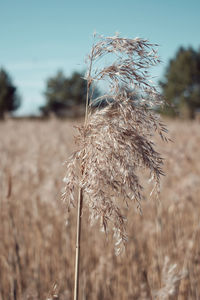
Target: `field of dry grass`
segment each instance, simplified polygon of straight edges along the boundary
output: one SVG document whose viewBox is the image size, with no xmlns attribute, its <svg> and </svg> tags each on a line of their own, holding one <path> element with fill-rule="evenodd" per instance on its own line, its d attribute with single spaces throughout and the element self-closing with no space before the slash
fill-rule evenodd
<svg viewBox="0 0 200 300">
<path fill-rule="evenodd" d="M 167 122 L 173 143 L 163 143 L 159 141 L 159 149 L 165 158 L 165 168 L 166 175 L 162 180 L 160 202 L 149 199 L 148 194 L 149 186 L 146 187 L 146 198 L 142 204 L 143 210 L 143 216 L 139 215 L 134 205 L 126 213 L 130 215 L 128 227 L 129 240 L 124 254 L 116 257 L 113 250 L 113 243 L 109 235 L 107 237 L 99 230 L 99 225 L 89 226 L 88 215 L 85 207 L 83 213 L 80 299 L 89 300 L 103 300 L 118 299 L 122 300 L 141 299 L 200 299 L 200 222 L 200 123 L 181 121 Z M 65 169 L 63 163 L 74 148 L 73 136 L 75 132 L 73 127 L 76 123 L 65 121 L 52 120 L 48 121 L 20 121 L 8 120 L 0 124 L 0 300 L 27 299 L 72 299 L 73 292 L 75 244 L 76 213 L 74 209 L 68 216 L 65 204 L 60 201 Z"/>
</svg>

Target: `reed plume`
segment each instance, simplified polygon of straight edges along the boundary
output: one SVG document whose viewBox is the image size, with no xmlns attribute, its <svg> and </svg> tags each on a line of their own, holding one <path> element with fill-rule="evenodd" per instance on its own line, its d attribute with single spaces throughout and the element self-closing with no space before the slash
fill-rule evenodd
<svg viewBox="0 0 200 300">
<path fill-rule="evenodd" d="M 158 115 L 154 113 L 155 108 L 163 104 L 163 99 L 150 80 L 148 69 L 160 62 L 154 45 L 145 40 L 139 38 L 131 39 L 122 38 L 118 36 L 106 37 L 99 36 L 88 57 L 89 65 L 86 77 L 88 88 L 85 124 L 79 130 L 78 142 L 79 148 L 70 158 L 67 164 L 67 174 L 64 180 L 66 184 L 64 195 L 69 202 L 69 206 L 75 206 L 74 190 L 77 186 L 83 191 L 84 201 L 89 207 L 91 222 L 100 219 L 103 231 L 113 230 L 116 240 L 117 252 L 119 252 L 127 239 L 126 232 L 126 217 L 122 214 L 121 203 L 128 206 L 133 200 L 141 211 L 142 185 L 139 179 L 139 172 L 143 169 L 148 169 L 156 190 L 158 191 L 162 169 L 163 160 L 152 142 L 152 136 L 156 131 L 164 140 L 168 140 L 165 135 L 167 131 L 165 127 L 160 121 Z M 108 81 L 108 91 L 96 99 L 92 98 L 96 84 L 104 79 Z M 99 61 L 109 54 L 114 63 L 102 66 Z M 81 170 L 79 174 L 75 171 L 78 165 Z"/>
<path fill-rule="evenodd" d="M 149 67 L 156 65 L 159 61 L 154 45 L 145 40 L 137 38 L 133 39 L 120 38 L 119 36 L 107 37 L 99 36 L 97 41 L 93 46 L 88 59 L 88 71 L 86 75 L 87 87 L 85 124 L 79 130 L 78 142 L 79 148 L 70 159 L 67 166 L 68 172 L 64 180 L 66 184 L 64 196 L 68 196 L 70 205 L 75 205 L 74 194 L 75 187 L 79 186 L 79 192 L 77 216 L 77 228 L 76 251 L 74 296 L 74 300 L 78 300 L 79 286 L 79 268 L 81 221 L 83 198 L 89 209 L 91 223 L 100 219 L 102 229 L 106 232 L 111 228 L 115 241 L 115 250 L 118 255 L 123 248 L 127 239 L 126 230 L 126 218 L 122 212 L 121 202 L 127 205 L 134 200 L 141 212 L 142 188 L 138 174 L 143 168 L 149 170 L 151 180 L 153 180 L 157 191 L 162 173 L 163 160 L 160 155 L 154 148 L 152 136 L 156 130 L 163 139 L 167 140 L 164 134 L 167 130 L 152 110 L 161 105 L 163 101 L 156 88 L 150 80 L 148 71 Z M 93 99 L 95 88 L 98 82 L 107 80 L 108 91 L 100 97 Z M 113 63 L 103 65 L 99 62 L 108 54 Z M 77 165 L 80 172 L 76 173 Z"/>
</svg>

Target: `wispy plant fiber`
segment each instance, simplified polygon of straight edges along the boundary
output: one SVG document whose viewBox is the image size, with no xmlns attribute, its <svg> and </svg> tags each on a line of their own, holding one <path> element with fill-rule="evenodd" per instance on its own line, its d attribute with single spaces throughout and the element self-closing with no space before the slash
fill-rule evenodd
<svg viewBox="0 0 200 300">
<path fill-rule="evenodd" d="M 126 231 L 126 219 L 122 212 L 123 203 L 127 206 L 134 201 L 141 211 L 142 190 L 143 188 L 138 175 L 142 169 L 147 169 L 156 189 L 158 190 L 162 171 L 163 160 L 155 148 L 152 138 L 156 131 L 165 140 L 166 127 L 160 122 L 158 115 L 154 113 L 154 108 L 161 105 L 163 101 L 155 86 L 150 81 L 148 69 L 159 62 L 154 46 L 144 39 L 126 39 L 115 36 L 107 38 L 101 37 L 93 47 L 89 56 L 89 66 L 86 78 L 88 85 L 88 105 L 85 125 L 79 128 L 78 144 L 79 148 L 71 157 L 67 164 L 67 174 L 64 180 L 66 184 L 64 195 L 71 205 L 75 205 L 74 192 L 77 186 L 83 190 L 84 202 L 89 206 L 91 222 L 100 219 L 102 228 L 106 231 L 110 228 L 114 231 L 114 235 L 118 249 L 127 241 Z M 98 99 L 92 99 L 93 92 L 90 88 L 103 79 L 108 79 L 109 86 L 108 91 Z M 115 62 L 96 69 L 95 64 L 107 54 L 111 54 Z M 101 107 L 101 100 L 107 101 L 106 107 Z M 99 108 L 91 108 L 99 102 Z M 77 167 L 82 171 L 76 173 Z"/>
</svg>

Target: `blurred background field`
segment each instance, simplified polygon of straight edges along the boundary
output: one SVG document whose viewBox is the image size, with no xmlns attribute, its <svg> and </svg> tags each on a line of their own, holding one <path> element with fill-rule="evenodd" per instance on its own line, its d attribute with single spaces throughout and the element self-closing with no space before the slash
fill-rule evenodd
<svg viewBox="0 0 200 300">
<path fill-rule="evenodd" d="M 83 215 L 81 277 L 81 299 L 152 299 L 200 299 L 200 260 L 199 231 L 200 171 L 199 150 L 200 140 L 199 130 L 200 124 L 196 121 L 166 120 L 173 143 L 164 143 L 160 141 L 158 147 L 165 159 L 165 171 L 166 175 L 162 180 L 160 203 L 150 198 L 146 187 L 146 197 L 142 204 L 143 210 L 143 216 L 139 215 L 134 204 L 127 212 L 131 217 L 128 226 L 129 241 L 124 255 L 115 257 L 113 246 L 113 242 L 100 231 L 98 226 L 89 227 L 87 211 L 84 207 Z M 65 168 L 62 164 L 74 148 L 73 138 L 77 121 L 62 121 L 53 118 L 49 121 L 33 120 L 26 121 L 10 119 L 0 123 L 0 218 L 1 222 L 0 231 L 0 299 L 57 299 L 55 295 L 62 299 L 72 299 L 74 273 L 75 237 L 76 210 L 72 210 L 69 216 L 65 205 L 61 200 L 61 193 L 63 186 L 62 179 L 65 174 Z"/>
</svg>

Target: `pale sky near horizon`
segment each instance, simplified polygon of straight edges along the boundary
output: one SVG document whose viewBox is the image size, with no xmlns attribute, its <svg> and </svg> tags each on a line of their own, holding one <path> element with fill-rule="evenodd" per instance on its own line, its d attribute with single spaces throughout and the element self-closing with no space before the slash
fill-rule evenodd
<svg viewBox="0 0 200 300">
<path fill-rule="evenodd" d="M 198 50 L 200 46 L 200 0 L 170 0 L 166 1 L 158 0 L 126 0 L 122 1 L 114 0 L 89 1 L 39 0 L 30 1 L 20 0 L 16 1 L 6 0 L 0 0 L 0 35 L 1 39 L 0 54 L 0 66 L 8 71 L 23 100 L 19 114 L 36 113 L 39 106 L 44 103 L 44 92 L 47 78 L 56 74 L 57 70 L 63 70 L 66 75 L 70 75 L 75 70 L 81 71 L 85 69 L 84 59 L 92 44 L 92 37 L 94 31 L 105 36 L 119 32 L 120 36 L 130 38 L 139 37 L 148 39 L 150 42 L 160 44 L 158 51 L 163 63 L 154 69 L 153 74 L 158 80 L 162 78 L 169 59 L 173 57 L 180 46 L 191 46 Z"/>
</svg>

